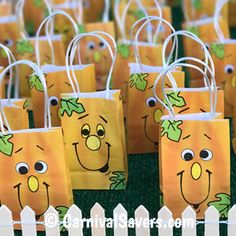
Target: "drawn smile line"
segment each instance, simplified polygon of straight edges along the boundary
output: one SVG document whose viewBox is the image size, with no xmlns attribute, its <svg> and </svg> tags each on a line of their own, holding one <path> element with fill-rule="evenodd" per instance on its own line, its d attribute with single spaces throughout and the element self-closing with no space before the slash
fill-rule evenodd
<svg viewBox="0 0 236 236">
<path fill-rule="evenodd" d="M 72 143 L 72 144 L 74 147 L 77 159 L 81 166 L 85 169 L 91 171 L 99 171 L 103 170 L 103 168 L 107 166 L 109 162 L 110 158 L 110 149 L 111 145 L 107 142 L 104 143 L 107 145 L 108 149 L 108 156 L 106 164 L 101 168 L 93 170 L 85 167 L 81 162 L 79 156 L 77 146 L 78 148 L 79 142 L 75 142 L 77 143 Z"/>
<path fill-rule="evenodd" d="M 210 194 L 211 184 L 211 176 L 212 172 L 207 169 L 206 171 L 208 174 L 208 191 L 207 195 L 205 199 L 199 203 L 193 204 L 195 203 L 190 203 L 186 198 L 183 192 L 183 175 L 185 171 L 184 170 L 178 173 L 177 172 L 177 176 L 180 176 L 180 182 L 181 194 L 183 198 L 185 201 L 186 202 L 190 205 L 191 205 L 195 208 L 193 209 L 198 209 L 201 204 L 207 200 Z"/>
</svg>

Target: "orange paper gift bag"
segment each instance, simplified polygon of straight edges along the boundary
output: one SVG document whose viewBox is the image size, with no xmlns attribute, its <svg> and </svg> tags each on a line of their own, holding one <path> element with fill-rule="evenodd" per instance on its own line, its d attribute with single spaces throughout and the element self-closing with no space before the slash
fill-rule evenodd
<svg viewBox="0 0 236 236">
<path fill-rule="evenodd" d="M 69 173 L 64 152 L 62 130 L 61 128 L 52 128 L 50 120 L 50 110 L 47 101 L 47 96 L 46 83 L 42 73 L 36 65 L 28 61 L 17 61 L 3 71 L 1 78 L 13 66 L 21 64 L 27 64 L 32 68 L 40 79 L 45 90 L 45 127 L 41 129 L 31 129 L 12 131 L 8 123 L 4 112 L 2 108 L 0 117 L 1 135 L 0 153 L 1 173 L 9 178 L 1 178 L 0 182 L 1 186 L 0 191 L 0 195 L 1 203 L 8 206 L 12 211 L 14 221 L 20 221 L 20 213 L 24 207 L 29 206 L 35 212 L 37 220 L 42 221 L 43 215 L 50 206 L 54 206 L 59 212 L 65 212 L 72 203 L 72 192 L 70 182 Z M 4 130 L 3 119 L 7 125 L 8 130 Z M 44 230 L 44 227 L 38 225 L 38 230 Z"/>
<path fill-rule="evenodd" d="M 230 152 L 229 126 L 229 121 L 223 119 L 221 114 L 215 112 L 217 101 L 217 89 L 214 81 L 210 89 L 210 106 L 211 108 L 209 113 L 198 113 L 183 115 L 175 115 L 173 106 L 166 93 L 164 93 L 165 101 L 164 103 L 154 94 L 155 98 L 169 111 L 169 116 L 162 116 L 160 135 L 161 175 L 163 186 L 163 196 L 164 204 L 172 211 L 174 219 L 180 217 L 184 209 L 189 205 L 196 211 L 197 219 L 204 219 L 204 212 L 210 206 L 219 207 L 219 202 L 226 198 L 228 204 L 223 212 L 220 212 L 221 217 L 227 217 L 228 210 L 230 207 Z M 159 76 L 164 77 L 170 68 L 167 67 Z M 154 86 L 153 91 L 156 91 Z"/>
<path fill-rule="evenodd" d="M 128 176 L 126 147 L 122 103 L 120 99 L 120 94 L 119 90 L 109 90 L 110 81 L 116 55 L 112 55 L 112 63 L 107 82 L 105 91 L 89 93 L 81 93 L 78 85 L 74 79 L 70 79 L 74 92 L 70 94 L 62 94 L 61 105 L 60 111 L 64 136 L 66 156 L 69 162 L 73 189 L 108 190 L 124 190 L 126 186 Z M 107 41 L 99 35 L 93 32 L 89 34 L 90 36 L 96 36 L 105 44 L 109 51 L 113 51 Z M 81 34 L 74 39 L 74 47 L 84 37 L 89 36 L 86 34 Z M 115 51 L 116 54 L 116 46 Z"/>
</svg>

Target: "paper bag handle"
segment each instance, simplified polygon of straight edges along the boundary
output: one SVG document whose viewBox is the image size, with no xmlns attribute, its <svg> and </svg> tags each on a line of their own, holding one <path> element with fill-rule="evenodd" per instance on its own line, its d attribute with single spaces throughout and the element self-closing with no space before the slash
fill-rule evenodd
<svg viewBox="0 0 236 236">
<path fill-rule="evenodd" d="M 177 67 L 180 66 L 195 68 L 195 69 L 200 70 L 197 66 L 189 64 L 190 63 L 184 63 L 182 62 L 191 59 L 188 56 L 186 60 L 186 58 L 181 58 L 177 60 L 173 63 L 167 66 L 165 66 L 161 73 L 158 76 L 154 83 L 153 90 L 153 94 L 156 100 L 162 104 L 167 110 L 170 116 L 174 121 L 175 117 L 175 112 L 173 107 L 171 104 L 165 91 L 165 89 L 162 89 L 162 90 L 164 97 L 168 104 L 168 106 L 157 96 L 156 91 L 159 80 L 162 78 L 162 88 L 166 87 L 165 86 L 165 76 L 167 75 L 168 71 L 172 70 Z M 205 63 L 200 60 L 196 58 L 192 58 L 192 60 L 199 63 L 204 65 L 208 70 L 210 74 L 212 79 L 212 83 L 209 87 L 210 96 L 211 112 L 210 112 L 213 118 L 214 117 L 216 112 L 217 96 L 217 88 L 214 76 L 211 69 Z M 205 72 L 204 72 L 200 69 L 204 74 L 208 78 Z"/>
<path fill-rule="evenodd" d="M 49 22 L 54 20 L 54 17 L 58 15 L 62 15 L 69 19 L 73 26 L 76 35 L 79 33 L 77 25 L 73 19 L 69 14 L 64 11 L 60 10 L 55 10 L 47 17 L 43 20 L 38 29 L 36 34 L 35 47 L 36 57 L 37 65 L 40 66 L 41 62 L 40 63 L 40 58 L 39 41 L 39 36 L 42 29 L 45 23 L 48 26 L 46 27 L 48 30 Z M 52 64 L 54 64 L 54 51 L 52 43 L 51 37 L 49 37 L 48 40 L 52 54 L 53 61 Z M 48 31 L 47 32 L 48 34 Z"/>
<path fill-rule="evenodd" d="M 20 65 L 28 65 L 36 74 L 39 78 L 41 82 L 44 89 L 45 108 L 44 117 L 44 127 L 46 128 L 50 128 L 52 127 L 51 123 L 51 119 L 50 108 L 48 100 L 48 95 L 46 81 L 43 73 L 38 66 L 34 63 L 30 61 L 26 60 L 20 60 L 14 62 L 10 65 L 7 66 L 0 75 L 0 81 L 2 81 L 6 74 L 12 67 Z M 8 129 L 8 131 L 12 132 L 12 131 L 7 120 L 5 116 L 4 118 L 5 122 Z M 1 129 L 3 130 L 4 133 L 4 129 L 3 124 L 0 125 L 2 125 Z M 2 113 L 4 113 L 4 112 L 2 108 Z"/>
</svg>

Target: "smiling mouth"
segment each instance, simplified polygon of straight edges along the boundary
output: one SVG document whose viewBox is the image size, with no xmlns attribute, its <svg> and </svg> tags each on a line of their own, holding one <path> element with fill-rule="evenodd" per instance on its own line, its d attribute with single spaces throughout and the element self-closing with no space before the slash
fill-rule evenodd
<svg viewBox="0 0 236 236">
<path fill-rule="evenodd" d="M 36 220 L 38 220 L 47 210 L 49 206 L 49 185 L 45 182 L 43 182 L 43 184 L 45 187 L 47 195 L 47 206 L 45 210 L 40 214 L 36 215 Z M 22 211 L 24 207 L 22 203 L 21 198 L 20 190 L 22 183 L 20 183 L 16 185 L 12 188 L 17 189 L 17 192 L 19 204 L 22 209 Z"/>
<path fill-rule="evenodd" d="M 72 143 L 72 144 L 74 147 L 77 159 L 81 166 L 85 169 L 89 171 L 98 171 L 102 173 L 104 173 L 108 171 L 109 169 L 110 152 L 110 149 L 111 145 L 107 142 L 105 142 L 107 146 L 108 152 L 107 160 L 106 164 L 102 167 L 98 169 L 90 169 L 86 167 L 81 163 L 78 152 L 78 148 L 77 148 L 79 144 L 77 141 L 76 143 Z"/>
<path fill-rule="evenodd" d="M 159 142 L 157 141 L 152 140 L 149 136 L 147 132 L 147 121 L 148 115 L 145 116 L 141 118 L 144 120 L 144 131 L 146 138 L 156 146 L 158 146 Z"/>
<path fill-rule="evenodd" d="M 180 176 L 180 184 L 181 194 L 183 198 L 185 201 L 186 202 L 190 205 L 192 205 L 195 210 L 197 210 L 201 204 L 205 202 L 208 198 L 210 193 L 211 187 L 211 176 L 212 172 L 207 169 L 206 171 L 208 175 L 208 192 L 206 197 L 205 198 L 205 199 L 198 203 L 192 203 L 187 200 L 184 194 L 183 189 L 183 176 L 185 171 L 184 170 L 178 173 L 177 176 Z M 197 213 L 201 212 L 199 211 L 201 210 L 197 211 Z"/>
</svg>

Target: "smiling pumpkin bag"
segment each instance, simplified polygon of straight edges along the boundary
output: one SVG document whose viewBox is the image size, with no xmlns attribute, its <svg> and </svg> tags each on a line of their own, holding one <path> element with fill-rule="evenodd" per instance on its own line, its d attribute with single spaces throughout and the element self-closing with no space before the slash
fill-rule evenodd
<svg viewBox="0 0 236 236">
<path fill-rule="evenodd" d="M 170 64 L 168 68 L 172 70 L 177 67 L 189 67 L 196 70 L 202 74 L 204 78 L 202 78 L 205 82 L 205 87 L 195 88 L 183 88 L 177 87 L 175 82 L 172 84 L 174 88 L 166 88 L 164 91 L 171 104 L 174 108 L 176 114 L 181 115 L 191 114 L 195 113 L 204 112 L 211 112 L 211 106 L 210 102 L 210 86 L 209 73 L 212 79 L 215 73 L 214 69 L 214 65 L 211 59 L 211 68 L 207 64 L 196 58 L 184 57 L 177 60 L 172 64 Z M 223 118 L 224 110 L 224 94 L 223 90 L 217 90 L 217 98 L 216 111 L 222 114 Z M 159 161 L 160 189 L 162 193 L 163 191 L 162 168 L 162 157 L 161 146 L 159 146 Z M 154 84 L 158 84 L 161 77 L 158 77 Z M 168 115 L 168 110 L 165 109 L 163 112 L 164 115 Z M 176 31 L 176 34 L 183 34 L 183 31 Z M 167 76 L 172 79 L 171 73 Z M 194 64 L 190 64 L 189 61 L 194 62 Z M 208 51 L 208 56 L 210 60 L 210 56 Z M 206 70 L 201 69 L 202 66 Z M 168 103 L 164 100 L 166 105 Z M 163 99 L 163 97 L 159 96 Z"/>
<path fill-rule="evenodd" d="M 162 49 L 162 44 L 158 44 L 154 43 L 154 36 L 153 38 L 153 42 L 141 41 L 139 38 L 140 33 L 144 27 L 148 23 L 152 20 L 152 21 L 156 21 L 164 23 L 168 25 L 172 31 L 174 31 L 173 27 L 169 23 L 163 19 L 159 17 L 145 17 L 138 21 L 133 25 L 131 30 L 131 34 L 133 34 L 134 28 L 142 22 L 144 23 L 139 27 L 136 33 L 134 40 L 128 40 L 125 38 L 118 40 L 118 52 L 113 74 L 112 81 L 112 88 L 121 90 L 125 118 L 127 114 L 127 86 L 129 78 L 129 63 L 133 63 L 137 62 L 136 55 L 138 50 L 140 58 L 143 64 L 154 66 L 162 66 L 162 59 L 161 55 Z"/>
<path fill-rule="evenodd" d="M 105 91 L 89 93 L 81 93 L 76 80 L 70 78 L 71 83 L 74 92 L 70 94 L 62 94 L 61 105 L 60 111 L 63 131 L 64 135 L 65 149 L 67 159 L 69 163 L 73 189 L 100 190 L 124 190 L 126 186 L 128 175 L 126 145 L 122 103 L 120 99 L 120 90 L 110 90 L 109 87 L 112 71 L 114 65 L 115 57 L 109 44 L 103 37 L 95 33 L 90 33 L 90 36 L 98 37 L 108 48 L 112 57 L 112 64 L 108 78 Z M 74 47 L 77 47 L 78 41 L 89 34 L 81 34 L 74 39 Z M 116 52 L 115 42 L 113 39 L 114 46 Z"/>
<path fill-rule="evenodd" d="M 183 23 L 183 29 L 189 31 L 193 33 L 197 36 L 208 46 L 218 40 L 218 34 L 216 26 L 216 24 L 219 25 L 222 30 L 222 34 L 227 38 L 230 36 L 229 29 L 228 21 L 226 20 L 220 15 L 222 7 L 225 5 L 221 3 L 218 4 L 216 4 L 215 8 L 215 12 L 213 17 L 211 17 L 195 21 L 191 21 Z M 183 43 L 184 47 L 185 55 L 193 57 L 200 59 L 202 59 L 203 55 L 203 52 L 199 44 L 187 38 L 184 38 Z M 191 75 L 192 82 L 191 87 L 197 85 L 196 87 L 198 87 L 197 80 L 199 76 L 198 72 L 194 70 L 189 70 L 189 71 Z"/>
<path fill-rule="evenodd" d="M 72 203 L 72 192 L 70 182 L 69 174 L 64 153 L 62 130 L 61 128 L 52 128 L 50 122 L 50 110 L 46 101 L 45 106 L 45 127 L 41 129 L 29 129 L 13 131 L 7 121 L 6 116 L 2 108 L 1 109 L 0 123 L 2 131 L 0 136 L 1 142 L 0 148 L 1 148 L 0 160 L 1 164 L 1 173 L 8 177 L 7 180 L 3 178 L 0 179 L 0 194 L 1 204 L 7 205 L 12 210 L 14 221 L 20 221 L 20 211 L 26 206 L 32 207 L 39 221 L 43 221 L 43 215 L 50 205 L 54 206 L 59 212 L 65 212 Z M 12 67 L 23 63 L 28 65 L 33 69 L 40 79 L 45 89 L 45 97 L 47 97 L 46 83 L 42 73 L 36 65 L 28 61 L 17 61 L 5 69 L 1 77 Z M 4 121 L 8 129 L 7 131 L 4 129 L 3 122 Z M 44 230 L 44 227 L 38 225 L 38 230 Z"/>
<path fill-rule="evenodd" d="M 164 206 L 165 205 L 172 211 L 174 219 L 180 217 L 185 208 L 189 205 L 194 209 L 197 214 L 197 219 L 204 219 L 204 212 L 210 206 L 214 206 L 220 213 L 222 217 L 226 217 L 231 205 L 230 194 L 230 147 L 229 120 L 223 119 L 223 114 L 216 113 L 217 95 L 217 88 L 213 78 L 210 90 L 210 112 L 186 114 L 175 114 L 175 109 L 164 90 L 165 103 L 154 94 L 155 98 L 168 110 L 169 115 L 161 117 L 160 143 L 161 173 Z M 165 76 L 171 66 L 163 70 L 159 77 Z"/>
</svg>

